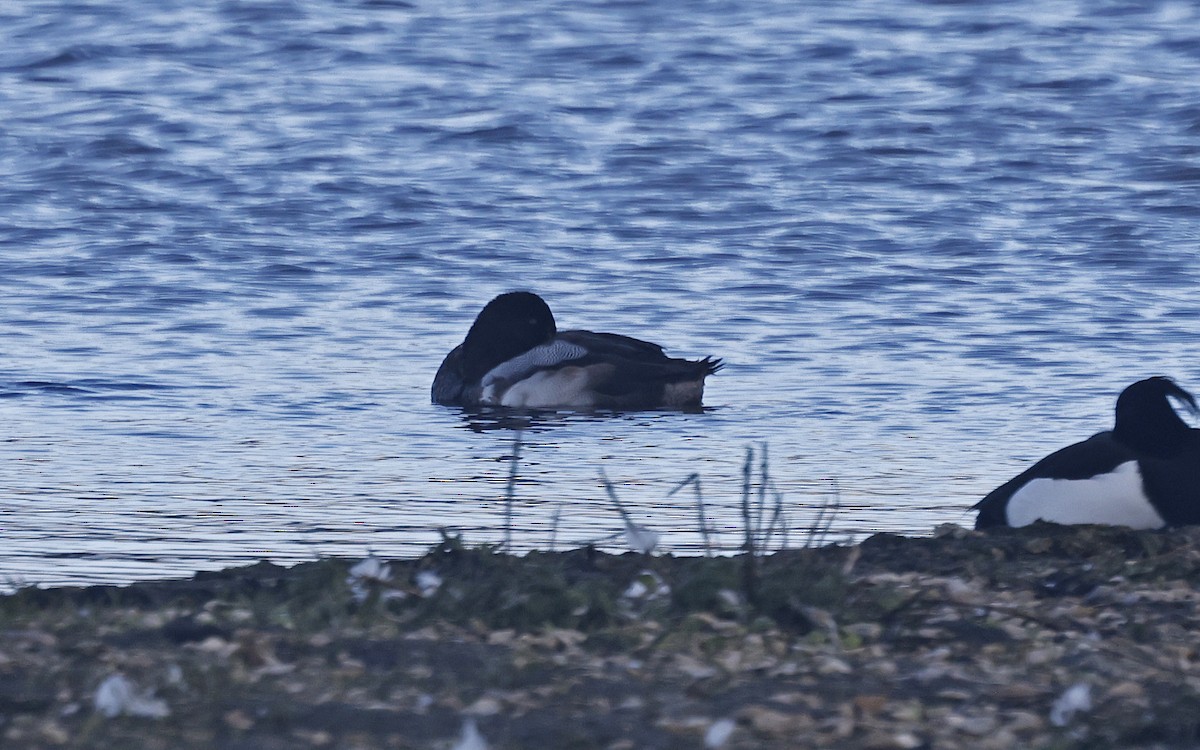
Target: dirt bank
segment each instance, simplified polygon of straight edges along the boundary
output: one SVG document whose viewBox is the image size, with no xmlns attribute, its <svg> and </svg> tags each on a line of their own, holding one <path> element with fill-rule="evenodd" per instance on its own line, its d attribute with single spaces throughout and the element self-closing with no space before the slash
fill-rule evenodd
<svg viewBox="0 0 1200 750">
<path fill-rule="evenodd" d="M 3 747 L 328 748 L 450 748 L 460 743 L 468 718 L 490 748 L 1022 748 L 1193 747 L 1200 743 L 1200 664 L 1197 659 L 1200 529 L 1153 532 L 1049 526 L 984 534 L 949 527 L 933 538 L 872 537 L 858 546 L 782 552 L 746 565 L 747 560 L 610 555 L 590 550 L 516 558 L 448 541 L 419 560 L 391 563 L 389 579 L 347 578 L 354 561 L 327 560 L 284 569 L 266 563 L 175 581 L 80 589 L 26 590 L 0 598 L 0 742 Z"/>
</svg>

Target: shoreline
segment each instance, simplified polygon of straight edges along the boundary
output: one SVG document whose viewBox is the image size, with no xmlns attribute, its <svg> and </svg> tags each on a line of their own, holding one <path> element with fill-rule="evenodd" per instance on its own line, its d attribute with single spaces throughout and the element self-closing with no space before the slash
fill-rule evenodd
<svg viewBox="0 0 1200 750">
<path fill-rule="evenodd" d="M 0 597 L 0 737 L 5 747 L 295 748 L 302 747 L 466 748 L 472 726 L 489 748 L 836 748 L 1192 747 L 1200 740 L 1200 655 L 1193 635 L 1200 625 L 1200 527 L 1151 532 L 1115 528 L 1039 526 L 982 533 L 947 525 L 930 538 L 877 534 L 856 545 L 787 550 L 762 557 L 683 557 L 609 554 L 589 549 L 510 556 L 448 539 L 419 559 L 391 562 L 330 559 L 283 568 L 269 563 L 125 586 L 28 588 Z"/>
</svg>

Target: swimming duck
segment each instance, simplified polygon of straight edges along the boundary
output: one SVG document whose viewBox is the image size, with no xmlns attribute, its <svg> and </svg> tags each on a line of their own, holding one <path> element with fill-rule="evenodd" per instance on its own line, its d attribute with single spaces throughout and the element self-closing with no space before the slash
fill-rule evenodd
<svg viewBox="0 0 1200 750">
<path fill-rule="evenodd" d="M 1171 405 L 1170 398 L 1180 401 L 1193 415 L 1200 412 L 1194 397 L 1167 377 L 1151 377 L 1128 386 L 1117 399 L 1114 428 L 1055 452 L 988 494 L 974 508 L 979 511 L 975 527 L 1023 526 L 1040 520 L 1063 524 L 1106 524 L 1142 528 L 1157 528 L 1200 523 L 1200 430 L 1188 427 Z"/>
<path fill-rule="evenodd" d="M 434 379 L 431 391 L 433 403 L 466 406 L 498 406 L 527 409 L 603 409 L 626 410 L 697 407 L 701 404 L 705 378 L 722 367 L 720 359 L 689 360 L 667 357 L 659 345 L 622 335 L 581 330 L 558 331 L 549 306 L 535 293 L 521 291 L 502 294 L 490 301 L 480 312 L 463 341 L 446 356 Z"/>
</svg>

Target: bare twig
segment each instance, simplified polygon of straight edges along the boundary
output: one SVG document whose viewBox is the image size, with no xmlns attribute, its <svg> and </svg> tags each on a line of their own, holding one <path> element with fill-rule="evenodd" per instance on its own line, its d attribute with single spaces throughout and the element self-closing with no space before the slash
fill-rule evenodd
<svg viewBox="0 0 1200 750">
<path fill-rule="evenodd" d="M 563 502 L 561 500 L 556 506 L 552 517 L 552 521 L 549 548 L 551 552 L 555 552 L 558 526 L 563 506 Z"/>
<path fill-rule="evenodd" d="M 821 532 L 819 543 L 824 545 L 836 518 L 840 512 L 841 506 L 840 485 L 838 480 L 835 476 L 833 479 L 833 499 L 831 512 L 827 516 L 825 525 Z"/>
<path fill-rule="evenodd" d="M 659 537 L 658 533 L 646 527 L 634 523 L 629 513 L 616 495 L 615 489 L 601 467 L 600 475 L 609 496 L 621 516 L 625 526 L 625 536 L 630 549 L 646 554 L 652 553 L 657 546 Z"/>
<path fill-rule="evenodd" d="M 632 523 L 631 517 L 619 499 L 611 482 L 607 477 L 602 467 L 599 474 L 608 495 L 623 520 L 627 525 Z"/>
<path fill-rule="evenodd" d="M 713 553 L 702 495 L 701 481 L 699 473 L 692 473 L 667 494 L 668 499 L 687 484 L 692 484 L 696 500 L 698 522 L 706 556 L 711 557 Z"/>
<path fill-rule="evenodd" d="M 754 529 L 751 516 L 750 498 L 751 490 L 750 491 L 753 456 L 753 449 L 749 447 L 746 450 L 746 459 L 743 466 L 743 481 L 741 501 L 741 510 L 744 526 L 744 549 L 752 558 L 755 554 Z"/>
<path fill-rule="evenodd" d="M 840 489 L 836 478 L 834 477 L 832 495 L 827 495 L 823 498 L 817 517 L 809 529 L 809 534 L 805 544 L 805 548 L 823 545 L 836 517 L 841 505 L 840 496 Z"/>
<path fill-rule="evenodd" d="M 764 533 L 763 525 L 766 505 L 766 497 L 767 485 L 769 481 L 768 468 L 768 456 L 767 445 L 765 442 L 761 445 L 760 468 L 760 477 L 758 491 L 758 497 L 757 518 L 755 528 L 756 539 L 762 542 Z"/>
<path fill-rule="evenodd" d="M 757 563 L 753 524 L 750 503 L 750 488 L 753 459 L 753 449 L 748 446 L 743 470 L 742 511 L 745 539 L 744 543 L 745 553 L 743 561 L 743 588 L 747 601 L 753 604 L 757 602 Z"/>
<path fill-rule="evenodd" d="M 513 511 L 515 499 L 515 490 L 519 465 L 520 452 L 522 437 L 522 431 L 518 429 L 514 435 L 513 445 L 510 457 L 510 469 L 506 491 L 505 507 L 504 536 L 503 549 L 511 552 L 511 546 Z"/>
<path fill-rule="evenodd" d="M 783 547 L 786 548 L 786 529 L 783 525 L 782 493 L 775 489 L 772 482 L 771 488 L 775 501 L 771 520 L 766 529 L 765 534 L 760 546 L 764 549 L 768 547 L 771 537 L 778 527 L 780 534 L 783 539 Z"/>
</svg>

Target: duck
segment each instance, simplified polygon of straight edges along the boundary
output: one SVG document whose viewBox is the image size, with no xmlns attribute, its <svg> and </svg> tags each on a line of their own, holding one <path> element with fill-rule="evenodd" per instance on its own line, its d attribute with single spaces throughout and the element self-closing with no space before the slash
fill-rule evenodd
<svg viewBox="0 0 1200 750">
<path fill-rule="evenodd" d="M 1158 376 L 1142 379 L 1125 388 L 1116 401 L 1114 427 L 1046 456 L 1019 475 L 993 490 L 975 505 L 977 529 L 1002 526 L 1019 527 L 1042 521 L 1064 524 L 1102 524 L 1151 529 L 1200 523 L 1200 430 L 1189 427 L 1172 405 L 1172 398 L 1194 415 L 1200 412 L 1194 397 L 1168 377 Z"/>
<path fill-rule="evenodd" d="M 710 357 L 694 360 L 667 357 L 660 345 L 623 335 L 582 330 L 559 331 L 549 306 L 537 293 L 513 290 L 496 296 L 481 310 L 462 342 L 446 355 L 434 378 L 430 395 L 435 404 L 469 407 L 494 406 L 517 409 L 632 410 L 700 408 L 702 402 L 705 378 L 723 368 L 721 360 Z"/>
</svg>

